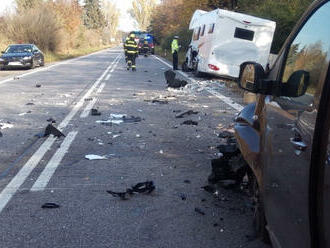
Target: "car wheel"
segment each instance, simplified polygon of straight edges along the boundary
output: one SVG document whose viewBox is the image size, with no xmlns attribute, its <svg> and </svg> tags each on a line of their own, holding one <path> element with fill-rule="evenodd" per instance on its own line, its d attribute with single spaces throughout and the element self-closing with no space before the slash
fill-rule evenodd
<svg viewBox="0 0 330 248">
<path fill-rule="evenodd" d="M 252 171 L 249 175 L 250 188 L 250 192 L 252 193 L 254 209 L 253 224 L 256 235 L 256 236 L 261 238 L 263 242 L 270 244 L 270 239 L 269 234 L 266 228 L 267 223 L 264 208 L 264 204 L 262 196 L 259 189 L 258 182 Z"/>
<path fill-rule="evenodd" d="M 31 60 L 30 69 L 34 69 L 35 68 L 35 64 L 33 59 Z"/>
<path fill-rule="evenodd" d="M 195 77 L 202 77 L 203 75 L 203 73 L 198 70 L 198 63 L 197 61 L 193 69 L 193 73 Z"/>
<path fill-rule="evenodd" d="M 45 59 L 41 59 L 41 61 L 39 65 L 42 66 L 44 66 L 45 65 L 44 60 Z"/>
</svg>

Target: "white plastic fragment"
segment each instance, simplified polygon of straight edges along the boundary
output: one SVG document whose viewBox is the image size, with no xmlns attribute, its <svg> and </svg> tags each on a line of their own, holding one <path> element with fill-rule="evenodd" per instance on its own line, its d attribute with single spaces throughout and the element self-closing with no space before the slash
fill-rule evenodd
<svg viewBox="0 0 330 248">
<path fill-rule="evenodd" d="M 14 125 L 13 124 L 5 123 L 0 123 L 0 129 L 13 128 Z"/>
<path fill-rule="evenodd" d="M 115 119 L 121 119 L 126 117 L 126 115 L 124 114 L 110 114 L 110 118 Z"/>
<path fill-rule="evenodd" d="M 118 133 L 117 135 L 113 135 L 113 138 L 121 137 L 120 136 Z"/>
<path fill-rule="evenodd" d="M 86 155 L 85 154 L 85 158 L 89 160 L 106 160 L 107 158 L 108 157 L 98 155 L 90 154 Z"/>
</svg>

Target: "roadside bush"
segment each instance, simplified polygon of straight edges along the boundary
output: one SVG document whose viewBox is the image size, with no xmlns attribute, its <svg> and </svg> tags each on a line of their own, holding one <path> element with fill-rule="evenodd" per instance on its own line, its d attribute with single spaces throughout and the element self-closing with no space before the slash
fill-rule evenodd
<svg viewBox="0 0 330 248">
<path fill-rule="evenodd" d="M 45 51 L 49 51 L 53 52 L 57 51 L 61 44 L 61 40 L 64 40 L 61 36 L 61 27 L 56 18 L 55 14 L 50 7 L 49 9 L 46 4 L 42 4 L 37 8 L 32 9 L 28 9 L 24 12 L 19 14 L 12 15 L 5 18 L 6 29 L 5 32 L 8 38 L 13 41 L 17 43 L 32 43 L 36 44 L 39 48 Z"/>
</svg>

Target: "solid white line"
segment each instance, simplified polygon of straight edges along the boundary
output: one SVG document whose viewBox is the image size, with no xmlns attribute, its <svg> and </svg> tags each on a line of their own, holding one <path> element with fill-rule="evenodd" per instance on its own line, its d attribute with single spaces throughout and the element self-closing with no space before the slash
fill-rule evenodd
<svg viewBox="0 0 330 248">
<path fill-rule="evenodd" d="M 71 144 L 75 138 L 78 132 L 77 131 L 73 131 L 68 134 L 64 140 L 60 147 L 52 157 L 34 184 L 31 189 L 31 191 L 43 191 L 47 185 L 49 181 L 55 172 L 55 171 L 62 160 L 64 156 L 68 151 Z"/>
<path fill-rule="evenodd" d="M 223 95 L 222 94 L 211 89 L 206 89 L 209 93 L 215 96 L 221 100 L 225 103 L 233 108 L 238 111 L 241 111 L 244 107 L 241 105 L 232 101 L 232 99 Z M 180 74 L 192 82 L 194 83 L 198 82 L 196 80 L 190 77 L 185 73 L 181 71 L 174 71 Z M 163 60 L 154 55 L 153 54 L 154 58 L 155 58 L 164 64 L 171 68 L 173 66 Z"/>
<path fill-rule="evenodd" d="M 46 140 L 32 156 L 9 183 L 0 193 L 0 214 L 3 209 L 7 204 L 23 183 L 40 161 L 48 150 L 49 150 L 56 139 L 52 135 L 46 139 Z M 91 93 L 111 67 L 111 64 L 105 71 L 102 75 L 93 85 L 90 89 L 81 99 L 74 107 L 66 117 L 60 124 L 58 128 L 62 130 L 66 127 L 74 116 L 79 110 L 83 105 L 84 99 L 89 97 Z"/>
<path fill-rule="evenodd" d="M 89 103 L 85 108 L 82 113 L 81 112 L 80 118 L 86 118 L 97 101 L 97 98 L 96 97 L 90 102 Z M 116 61 L 111 70 L 109 74 L 110 76 L 111 74 L 114 70 L 118 64 L 118 63 L 120 60 L 120 56 L 118 56 L 115 61 Z M 102 85 L 101 85 L 99 89 L 98 89 L 96 93 L 97 93 L 97 94 L 103 90 Z"/>
<path fill-rule="evenodd" d="M 84 99 L 88 98 L 94 90 L 99 84 L 110 69 L 114 64 L 115 62 L 121 55 L 118 55 L 114 61 L 108 67 L 104 72 L 97 80 L 93 85 L 87 92 L 78 102 L 73 108 L 71 111 L 61 123 L 58 127 L 59 130 L 61 130 L 68 125 L 68 124 L 74 116 L 80 109 L 83 105 L 85 101 Z"/>
<path fill-rule="evenodd" d="M 16 192 L 33 170 L 53 144 L 55 140 L 56 139 L 52 136 L 51 136 L 47 138 L 47 139 L 39 148 L 27 162 L 10 182 L 3 190 L 0 194 L 0 214 L 4 208 Z"/>
</svg>

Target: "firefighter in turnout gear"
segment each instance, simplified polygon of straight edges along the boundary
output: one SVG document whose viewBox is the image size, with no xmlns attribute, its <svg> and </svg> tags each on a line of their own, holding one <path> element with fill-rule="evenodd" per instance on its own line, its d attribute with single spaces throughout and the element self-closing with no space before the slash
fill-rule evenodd
<svg viewBox="0 0 330 248">
<path fill-rule="evenodd" d="M 125 47 L 127 55 L 127 69 L 128 71 L 131 67 L 132 69 L 132 71 L 136 71 L 136 67 L 135 60 L 138 55 L 138 46 L 134 39 L 135 38 L 135 34 L 133 33 L 131 34 L 130 34 L 129 38 L 125 43 Z"/>
<path fill-rule="evenodd" d="M 127 52 L 126 43 L 129 39 L 129 37 L 126 37 L 124 44 L 124 48 L 125 60 L 127 64 L 128 57 Z"/>
</svg>

